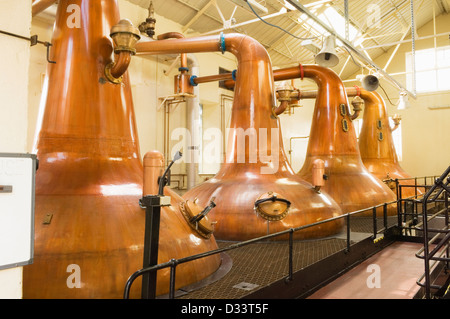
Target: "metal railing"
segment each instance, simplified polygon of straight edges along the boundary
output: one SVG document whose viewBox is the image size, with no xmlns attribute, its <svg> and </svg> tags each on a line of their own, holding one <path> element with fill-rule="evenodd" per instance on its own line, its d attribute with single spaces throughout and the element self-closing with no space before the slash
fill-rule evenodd
<svg viewBox="0 0 450 319">
<path fill-rule="evenodd" d="M 416 199 L 415 202 L 422 204 L 422 222 L 415 225 L 415 228 L 423 232 L 423 240 L 424 246 L 416 253 L 416 257 L 420 258 L 424 260 L 424 266 L 425 270 L 423 275 L 417 280 L 417 284 L 425 289 L 425 293 L 424 298 L 431 299 L 431 289 L 440 289 L 444 286 L 437 284 L 432 284 L 431 274 L 433 269 L 438 266 L 440 262 L 445 262 L 445 270 L 449 270 L 450 254 L 450 250 L 449 246 L 450 240 L 449 219 L 450 173 L 450 167 L 445 171 L 441 176 L 435 180 L 434 184 L 427 190 L 422 199 Z M 429 223 L 439 217 L 443 217 L 443 225 L 440 229 L 434 228 L 430 228 Z M 435 206 L 435 209 L 430 216 L 427 204 L 440 202 L 441 206 Z M 436 234 L 430 239 L 430 233 Z"/>
<path fill-rule="evenodd" d="M 396 205 L 398 222 L 397 227 L 405 232 L 412 230 L 424 232 L 424 244 L 429 242 L 427 232 L 427 205 L 422 203 L 438 202 L 445 202 L 448 217 L 448 195 L 443 199 L 436 195 L 436 181 L 440 181 L 436 176 L 426 176 L 407 179 L 395 179 L 397 194 L 397 200 L 355 211 L 314 223 L 298 227 L 256 238 L 232 244 L 226 247 L 217 249 L 202 253 L 177 259 L 172 259 L 164 263 L 138 270 L 130 276 L 126 283 L 124 291 L 124 299 L 130 298 L 130 290 L 134 281 L 141 276 L 145 274 L 167 268 L 170 268 L 169 290 L 168 298 L 171 299 L 175 298 L 176 276 L 176 269 L 179 265 L 203 258 L 222 253 L 256 243 L 265 241 L 284 235 L 288 235 L 289 237 L 286 243 L 289 247 L 288 252 L 288 273 L 284 280 L 288 282 L 292 280 L 293 272 L 293 255 L 294 233 L 313 227 L 341 219 L 344 219 L 346 223 L 346 252 L 350 251 L 351 247 L 351 217 L 357 215 L 370 211 L 372 212 L 372 225 L 371 236 L 374 242 L 380 239 L 378 235 L 384 233 L 388 228 L 388 207 L 391 205 Z M 449 234 L 448 229 L 445 232 L 447 240 L 447 258 L 441 256 L 435 257 L 437 251 L 436 247 L 442 248 L 442 244 L 437 246 L 430 252 L 427 243 L 422 249 L 425 253 L 424 257 L 418 257 L 425 259 L 425 284 L 418 283 L 421 285 L 429 286 L 429 260 L 444 260 L 448 262 L 448 240 Z M 407 198 L 402 198 L 402 188 L 415 187 L 416 191 L 414 195 Z M 414 179 L 414 185 L 401 184 L 404 181 Z M 423 213 L 419 215 L 418 210 L 418 204 L 422 204 Z M 424 195 L 419 193 L 416 189 L 424 189 L 428 191 Z M 379 228 L 378 221 L 381 218 L 384 224 Z M 382 217 L 379 217 L 377 215 L 379 209 L 382 209 Z M 422 215 L 423 221 L 419 223 L 415 223 Z M 434 194 L 433 198 L 429 201 L 430 194 Z M 423 229 L 418 226 L 424 225 Z M 430 179 L 434 183 L 429 183 Z M 442 191 L 438 194 L 441 195 Z"/>
<path fill-rule="evenodd" d="M 127 281 L 124 290 L 124 299 L 129 299 L 131 286 L 136 279 L 144 274 L 163 269 L 170 268 L 169 290 L 168 298 L 172 300 L 175 296 L 175 287 L 176 267 L 182 264 L 217 254 L 223 253 L 238 248 L 284 235 L 290 235 L 287 244 L 289 245 L 288 254 L 288 274 L 284 281 L 292 281 L 293 271 L 293 253 L 294 233 L 313 227 L 341 219 L 345 219 L 347 228 L 346 233 L 346 252 L 350 251 L 351 245 L 351 234 L 350 230 L 351 226 L 350 217 L 370 211 L 372 212 L 373 227 L 371 235 L 374 241 L 379 239 L 378 235 L 386 231 L 388 227 L 387 222 L 388 205 L 396 205 L 398 201 L 392 201 L 378 205 L 355 211 L 314 223 L 289 229 L 279 232 L 263 236 L 249 240 L 236 243 L 226 247 L 178 259 L 171 259 L 170 261 L 153 266 L 141 269 L 132 274 Z M 381 208 L 383 212 L 383 227 L 379 228 L 377 222 L 380 217 L 377 217 L 377 211 Z"/>
</svg>

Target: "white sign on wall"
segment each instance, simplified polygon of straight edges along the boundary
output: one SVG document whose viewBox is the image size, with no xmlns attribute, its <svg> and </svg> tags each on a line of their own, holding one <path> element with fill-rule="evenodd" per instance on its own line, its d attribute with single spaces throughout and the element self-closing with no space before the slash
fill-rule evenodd
<svg viewBox="0 0 450 319">
<path fill-rule="evenodd" d="M 0 269 L 12 268 L 32 263 L 34 249 L 34 213 L 35 191 L 36 156 L 31 154 L 16 154 L 0 153 Z"/>
</svg>

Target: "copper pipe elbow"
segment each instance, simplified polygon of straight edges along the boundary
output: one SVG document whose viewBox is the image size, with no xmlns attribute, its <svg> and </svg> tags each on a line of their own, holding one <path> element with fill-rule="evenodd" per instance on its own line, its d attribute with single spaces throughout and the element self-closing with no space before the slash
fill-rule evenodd
<svg viewBox="0 0 450 319">
<path fill-rule="evenodd" d="M 285 100 L 283 100 L 278 107 L 273 110 L 273 113 L 278 116 L 279 115 L 283 113 L 285 111 L 289 104 L 289 101 Z"/>
<path fill-rule="evenodd" d="M 173 38 L 177 39 L 184 38 L 186 37 L 182 34 L 178 32 L 168 32 L 157 36 L 157 40 L 163 40 Z M 181 53 L 181 61 L 180 65 L 182 69 L 181 72 L 186 72 L 188 67 L 187 56 L 187 54 L 185 53 Z"/>
<path fill-rule="evenodd" d="M 114 43 L 114 53 L 118 55 L 117 62 L 112 62 L 105 67 L 105 75 L 109 81 L 116 84 L 121 83 L 123 74 L 126 72 L 131 61 L 131 56 L 136 53 L 135 46 L 140 39 L 139 30 L 127 19 L 122 19 L 115 25 L 111 29 L 110 35 Z"/>
<path fill-rule="evenodd" d="M 35 16 L 49 7 L 53 5 L 56 1 L 57 0 L 33 0 L 32 7 L 32 14 L 33 18 Z"/>
<path fill-rule="evenodd" d="M 131 61 L 131 52 L 127 51 L 121 51 L 118 55 L 117 62 L 112 62 L 106 66 L 105 70 L 105 74 L 108 79 L 112 82 L 115 83 L 119 83 L 122 81 L 122 77 L 123 75 L 127 70 Z"/>
</svg>

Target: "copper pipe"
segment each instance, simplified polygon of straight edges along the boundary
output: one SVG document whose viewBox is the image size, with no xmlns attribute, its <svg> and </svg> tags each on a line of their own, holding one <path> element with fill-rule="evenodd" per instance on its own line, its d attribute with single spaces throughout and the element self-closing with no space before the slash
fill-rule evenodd
<svg viewBox="0 0 450 319">
<path fill-rule="evenodd" d="M 152 41 L 140 42 L 136 44 L 136 55 L 161 54 L 193 53 L 202 52 L 215 52 L 220 50 L 219 41 L 219 36 L 208 36 L 206 37 L 191 38 L 175 39 L 170 39 L 158 41 Z"/>
<path fill-rule="evenodd" d="M 226 81 L 231 80 L 233 84 L 232 85 L 234 88 L 235 81 L 231 78 L 233 78 L 232 73 L 222 73 L 224 74 L 211 75 L 209 76 L 197 77 L 192 80 L 193 83 L 198 84 L 211 82 L 218 81 Z"/>
<path fill-rule="evenodd" d="M 318 90 L 298 90 L 300 91 L 296 91 L 292 92 L 291 97 L 293 99 L 313 99 L 317 97 L 318 95 Z M 356 87 L 349 87 L 345 88 L 346 93 L 348 97 L 353 97 L 360 96 L 363 90 L 364 90 L 364 94 L 366 94 L 370 95 L 369 92 L 359 87 L 355 86 Z M 362 109 L 354 105 L 354 113 L 350 115 L 351 120 L 354 120 L 359 117 L 359 115 L 362 110 Z"/>
<path fill-rule="evenodd" d="M 110 68 L 110 73 L 113 77 L 117 79 L 121 77 L 126 72 L 131 61 L 131 57 L 132 53 L 128 51 L 122 51 L 118 53 L 118 57 L 115 63 L 114 61 L 112 65 Z"/>
<path fill-rule="evenodd" d="M 143 159 L 144 176 L 143 181 L 143 196 L 154 195 L 158 194 L 159 189 L 158 184 L 158 178 L 163 175 L 164 165 L 164 158 L 161 152 L 155 151 L 151 151 L 146 153 Z"/>
<path fill-rule="evenodd" d="M 280 105 L 273 110 L 273 112 L 275 115 L 279 115 L 283 113 L 289 105 L 289 101 L 285 100 L 284 100 L 282 101 L 281 101 Z"/>
<path fill-rule="evenodd" d="M 230 89 L 234 88 L 235 84 L 235 80 L 233 80 L 233 77 L 231 72 L 227 73 L 220 74 L 202 77 L 199 77 L 194 80 L 195 83 L 203 83 L 215 81 L 220 81 L 224 80 L 225 82 L 225 87 L 229 88 Z M 276 69 L 278 70 L 273 70 L 274 81 L 281 81 L 281 80 L 289 78 L 289 75 L 284 74 L 284 70 L 289 70 L 287 69 Z"/>
<path fill-rule="evenodd" d="M 51 6 L 57 1 L 55 0 L 33 0 L 32 7 L 32 15 L 33 17 L 46 9 Z"/>
<path fill-rule="evenodd" d="M 185 38 L 183 34 L 176 32 L 168 32 L 157 36 L 157 39 L 160 40 L 170 39 L 170 38 L 174 39 L 178 39 Z M 180 64 L 181 68 L 184 68 L 180 71 L 183 73 L 187 72 L 188 65 L 187 58 L 187 54 L 185 53 L 181 53 L 181 60 Z"/>
</svg>

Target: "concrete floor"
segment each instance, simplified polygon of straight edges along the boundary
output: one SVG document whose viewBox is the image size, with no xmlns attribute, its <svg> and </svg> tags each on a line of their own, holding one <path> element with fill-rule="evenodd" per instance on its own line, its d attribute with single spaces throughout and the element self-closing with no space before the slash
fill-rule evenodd
<svg viewBox="0 0 450 319">
<path fill-rule="evenodd" d="M 416 253 L 423 245 L 419 243 L 403 242 L 396 242 L 391 245 L 354 268 L 313 294 L 307 299 L 412 299 L 420 288 L 416 283 L 417 279 L 424 273 L 424 261 L 415 256 Z"/>
</svg>

